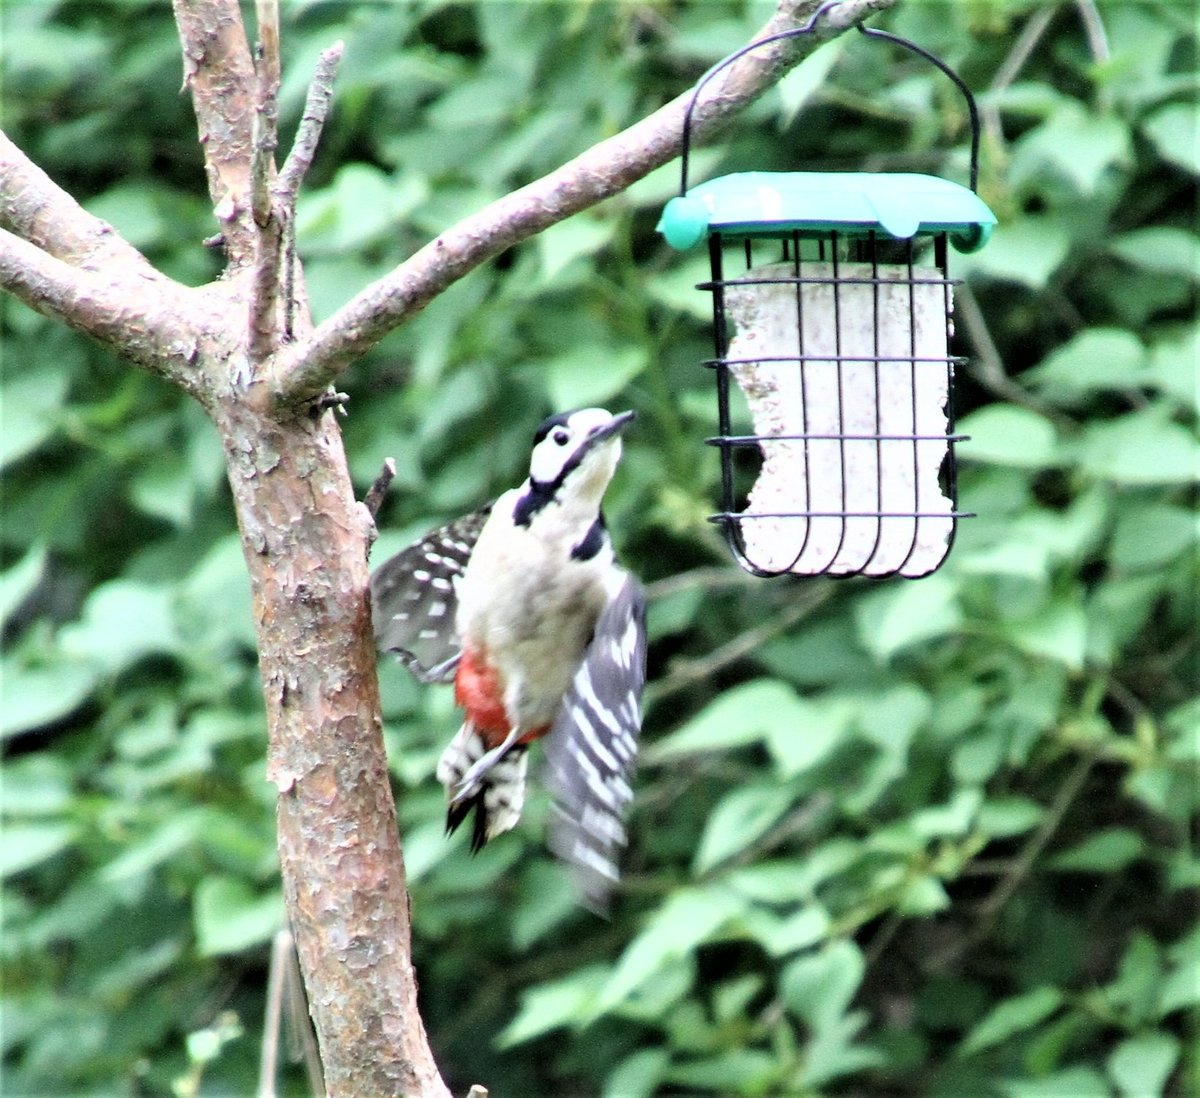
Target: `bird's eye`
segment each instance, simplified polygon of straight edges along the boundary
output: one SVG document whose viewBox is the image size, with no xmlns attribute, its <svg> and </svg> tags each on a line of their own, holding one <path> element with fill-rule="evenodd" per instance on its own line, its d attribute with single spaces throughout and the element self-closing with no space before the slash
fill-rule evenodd
<svg viewBox="0 0 1200 1098">
<path fill-rule="evenodd" d="M 567 431 L 561 429 L 556 431 L 555 431 L 552 437 L 555 443 L 560 446 L 566 445 L 569 439 L 569 435 Z"/>
</svg>

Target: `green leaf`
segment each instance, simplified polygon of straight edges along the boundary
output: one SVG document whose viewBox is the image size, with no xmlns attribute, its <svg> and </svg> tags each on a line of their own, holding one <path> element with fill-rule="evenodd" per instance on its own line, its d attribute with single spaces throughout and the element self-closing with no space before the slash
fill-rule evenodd
<svg viewBox="0 0 1200 1098">
<path fill-rule="evenodd" d="M 537 236 L 537 245 L 543 276 L 549 283 L 576 258 L 591 255 L 608 244 L 613 237 L 617 224 L 613 218 L 602 219 L 584 214 L 580 214 L 554 225 Z"/>
<path fill-rule="evenodd" d="M 4 766 L 1 804 L 6 817 L 44 816 L 61 813 L 69 806 L 72 796 L 72 772 L 64 759 L 45 753 L 36 753 L 22 756 L 12 761 L 6 761 Z"/>
<path fill-rule="evenodd" d="M 1069 232 L 1061 221 L 1051 216 L 1031 215 L 997 226 L 987 246 L 969 257 L 959 259 L 959 266 L 994 278 L 1016 282 L 1034 290 L 1045 288 L 1070 252 L 1072 240 Z"/>
<path fill-rule="evenodd" d="M 994 838 L 1006 838 L 1025 833 L 1038 825 L 1046 814 L 1043 806 L 1027 798 L 1018 796 L 989 798 L 981 805 L 977 822 L 980 830 L 984 835 Z"/>
<path fill-rule="evenodd" d="M 1111 1098 L 1111 1092 L 1103 1077 L 1089 1067 L 1076 1066 L 1036 1079 L 1006 1080 L 1000 1085 L 1007 1098 Z"/>
<path fill-rule="evenodd" d="M 1115 568 L 1132 571 L 1149 570 L 1164 565 L 1194 546 L 1200 537 L 1200 525 L 1195 514 L 1184 508 L 1157 502 L 1132 502 L 1118 511 L 1108 557 Z"/>
<path fill-rule="evenodd" d="M 1157 1019 L 1162 983 L 1162 964 L 1158 945 L 1146 931 L 1138 930 L 1132 936 L 1122 956 L 1115 979 L 1102 990 L 1109 1005 L 1121 1009 L 1127 1020 L 1137 1024 L 1153 1022 Z"/>
<path fill-rule="evenodd" d="M 1182 957 L 1161 983 L 1156 1012 L 1156 1016 L 1163 1017 L 1178 1010 L 1192 1008 L 1200 1003 L 1200 955 Z"/>
<path fill-rule="evenodd" d="M 1192 325 L 1165 335 L 1152 343 L 1150 353 L 1150 372 L 1154 383 L 1163 394 L 1172 398 L 1182 407 L 1192 412 L 1200 412 L 1200 387 L 1196 383 L 1196 364 L 1200 359 L 1200 325 Z"/>
<path fill-rule="evenodd" d="M 1165 417 L 1158 409 L 1128 413 L 1113 420 L 1087 423 L 1079 448 L 1079 461 L 1082 468 L 1095 477 L 1127 485 L 1186 484 L 1200 478 L 1200 444 L 1189 430 Z"/>
<path fill-rule="evenodd" d="M 1057 446 L 1056 432 L 1052 423 L 1036 412 L 1015 405 L 991 404 L 965 417 L 956 425 L 970 439 L 960 445 L 958 452 L 964 460 L 1021 468 L 1042 468 L 1055 462 Z"/>
<path fill-rule="evenodd" d="M 944 804 L 932 805 L 913 814 L 907 824 L 917 836 L 926 839 L 964 835 L 973 824 L 982 802 L 982 794 L 979 789 L 967 787 L 957 790 L 949 801 Z"/>
<path fill-rule="evenodd" d="M 647 1048 L 635 1052 L 620 1062 L 605 1081 L 602 1098 L 651 1098 L 659 1092 L 659 1086 L 664 1078 L 671 1059 L 663 1048 Z"/>
<path fill-rule="evenodd" d="M 771 785 L 754 785 L 732 790 L 718 804 L 709 817 L 699 843 L 693 865 L 695 875 L 703 875 L 728 858 L 750 847 L 774 825 L 794 804 L 794 793 L 790 788 Z"/>
<path fill-rule="evenodd" d="M 1052 986 L 1041 986 L 1021 995 L 1002 1001 L 968 1032 L 959 1048 L 959 1055 L 967 1057 L 1006 1041 L 1010 1037 L 1038 1025 L 1057 1011 L 1063 1002 L 1062 993 Z"/>
<path fill-rule="evenodd" d="M 99 878 L 104 882 L 113 884 L 145 877 L 149 872 L 172 859 L 198 842 L 204 829 L 211 824 L 211 817 L 207 810 L 200 807 L 168 816 L 141 838 L 128 843 L 121 848 L 121 853 L 104 867 Z"/>
<path fill-rule="evenodd" d="M 1145 351 L 1139 339 L 1126 329 L 1102 327 L 1084 330 L 1053 351 L 1036 367 L 1023 375 L 1023 380 L 1058 393 L 1077 395 L 1105 389 L 1129 389 L 1145 383 L 1149 379 L 1143 376 L 1146 363 Z"/>
<path fill-rule="evenodd" d="M 670 962 L 688 955 L 700 944 L 716 934 L 744 911 L 744 903 L 736 894 L 726 889 L 710 888 L 688 888 L 672 893 L 650 917 L 645 927 L 626 948 L 605 985 L 597 1008 L 602 1012 L 610 1010 L 629 996 Z"/>
<path fill-rule="evenodd" d="M 629 347 L 615 349 L 598 345 L 588 345 L 574 348 L 540 365 L 551 402 L 555 408 L 576 408 L 605 404 L 646 368 L 647 360 L 641 348 Z"/>
<path fill-rule="evenodd" d="M 763 1088 L 777 1075 L 778 1067 L 775 1057 L 764 1050 L 744 1048 L 727 1050 L 719 1055 L 679 1063 L 671 1067 L 666 1077 L 668 1082 L 684 1087 L 727 1094 L 732 1093 L 766 1093 Z"/>
<path fill-rule="evenodd" d="M 1107 1062 L 1108 1073 L 1116 1085 L 1122 1098 L 1161 1098 L 1169 1078 L 1179 1058 L 1180 1051 L 1178 1039 L 1171 1035 L 1159 1032 L 1129 1037 L 1122 1041 L 1110 1055 Z"/>
<path fill-rule="evenodd" d="M 912 918 L 926 917 L 948 909 L 952 903 L 941 880 L 931 874 L 921 874 L 908 881 L 904 886 L 897 900 L 896 909 L 899 914 Z"/>
<path fill-rule="evenodd" d="M 861 951 L 852 941 L 838 939 L 815 953 L 797 958 L 785 967 L 780 978 L 780 989 L 785 1003 L 791 1012 L 816 1032 L 833 1029 L 846 1013 L 863 979 L 865 966 Z"/>
<path fill-rule="evenodd" d="M 143 251 L 157 244 L 167 231 L 167 226 L 160 215 L 154 191 L 147 184 L 118 184 L 84 203 L 85 209 L 96 217 L 109 222 L 126 241 Z"/>
<path fill-rule="evenodd" d="M 837 37 L 819 46 L 778 82 L 776 87 L 783 106 L 785 124 L 791 124 L 797 114 L 824 85 L 830 72 L 845 50 L 845 41 L 843 37 Z"/>
<path fill-rule="evenodd" d="M 1100 873 L 1119 873 L 1145 854 L 1145 845 L 1140 835 L 1126 828 L 1112 827 L 1098 831 L 1075 846 L 1051 858 L 1047 864 L 1052 868 L 1058 870 Z"/>
<path fill-rule="evenodd" d="M 35 588 L 42 576 L 46 561 L 46 552 L 43 546 L 34 545 L 19 561 L 0 574 L 0 623 L 6 622 L 10 616 L 25 600 Z"/>
<path fill-rule="evenodd" d="M 496 1045 L 501 1048 L 509 1048 L 541 1036 L 556 1029 L 579 1024 L 595 1002 L 609 973 L 606 965 L 588 965 L 558 980 L 531 987 L 522 993 L 520 1006 L 512 1020 L 496 1038 Z"/>
<path fill-rule="evenodd" d="M 829 931 L 830 919 L 824 910 L 818 907 L 806 907 L 782 917 L 762 908 L 755 909 L 747 913 L 744 919 L 744 925 L 750 937 L 759 943 L 772 957 L 781 957 L 815 945 L 824 939 Z M 771 898 L 777 902 L 786 898 L 778 894 Z"/>
<path fill-rule="evenodd" d="M 415 172 L 394 178 L 373 165 L 362 163 L 348 163 L 339 169 L 332 185 L 322 190 L 302 193 L 297 209 L 297 233 L 302 247 L 322 252 L 345 253 L 370 245 L 393 231 L 396 222 L 411 212 L 427 196 L 427 183 Z"/>
<path fill-rule="evenodd" d="M 240 952 L 265 943 L 285 924 L 282 894 L 277 889 L 257 896 L 243 880 L 224 876 L 208 876 L 199 883 L 193 899 L 193 920 L 199 955 L 210 956 Z"/>
<path fill-rule="evenodd" d="M 1052 659 L 1075 671 L 1082 668 L 1087 650 L 1087 618 L 1083 607 L 1065 598 L 1056 600 L 1031 617 L 1003 621 L 1002 630 L 1018 648 L 1034 656 Z"/>
<path fill-rule="evenodd" d="M 1153 143 L 1163 159 L 1194 175 L 1200 175 L 1200 145 L 1196 138 L 1196 118 L 1194 106 L 1186 103 L 1176 103 L 1164 107 L 1153 114 L 1142 124 L 1142 130 Z"/>
<path fill-rule="evenodd" d="M 173 617 L 173 593 L 169 589 L 129 580 L 114 580 L 95 589 L 87 600 L 81 620 L 61 629 L 61 642 L 65 653 L 92 661 L 109 672 L 118 671 L 147 655 L 159 653 L 176 653 L 180 644 Z"/>
<path fill-rule="evenodd" d="M 958 589 L 954 582 L 941 572 L 921 579 L 881 589 L 860 599 L 855 607 L 855 618 L 861 643 L 879 662 L 885 662 L 899 652 L 914 645 L 952 632 L 961 624 L 962 616 L 958 601 Z"/>
<path fill-rule="evenodd" d="M 1127 263 L 1145 270 L 1192 279 L 1200 278 L 1200 235 L 1181 228 L 1152 225 L 1122 233 L 1111 239 L 1108 248 Z"/>
<path fill-rule="evenodd" d="M 69 388 L 69 379 L 66 373 L 44 365 L 40 370 L 33 370 L 26 376 L 11 376 L 11 367 L 6 369 L 3 398 L 0 402 L 0 470 L 33 452 L 57 431 L 63 414 L 61 406 Z M 8 350 L 5 355 L 14 355 L 14 350 Z"/>
<path fill-rule="evenodd" d="M 98 671 L 88 663 L 64 659 L 43 667 L 22 667 L 14 660 L 5 660 L 2 668 L 3 690 L 3 704 L 0 708 L 0 740 L 50 724 L 71 714 L 91 695 L 99 679 Z"/>
<path fill-rule="evenodd" d="M 768 746 L 782 776 L 792 777 L 814 768 L 827 759 L 847 738 L 858 707 L 854 699 L 833 696 L 811 699 L 798 697 L 790 714 L 781 713 L 769 722 L 766 732 Z"/>
<path fill-rule="evenodd" d="M 1017 142 L 1012 169 L 1015 178 L 1024 180 L 1048 170 L 1069 181 L 1080 195 L 1087 197 L 1095 192 L 1108 168 L 1129 164 L 1132 154 L 1130 134 L 1127 125 L 1113 114 L 1092 114 L 1075 100 L 1065 100 L 1044 123 L 1030 131 Z"/>
<path fill-rule="evenodd" d="M 72 824 L 56 822 L 6 824 L 3 830 L 3 841 L 0 845 L 0 878 L 7 878 L 33 867 L 53 857 L 69 847 L 76 837 L 76 829 Z"/>
<path fill-rule="evenodd" d="M 177 526 L 185 526 L 191 518 L 194 499 L 193 483 L 190 466 L 181 454 L 169 452 L 158 456 L 156 461 L 143 467 L 136 475 L 131 486 L 131 499 L 145 513 L 162 519 Z"/>
<path fill-rule="evenodd" d="M 793 735 L 809 712 L 793 688 L 781 681 L 762 678 L 737 686 L 722 693 L 676 731 L 650 746 L 642 756 L 647 763 L 658 763 L 687 754 L 729 749 L 763 741 L 777 725 Z"/>
</svg>

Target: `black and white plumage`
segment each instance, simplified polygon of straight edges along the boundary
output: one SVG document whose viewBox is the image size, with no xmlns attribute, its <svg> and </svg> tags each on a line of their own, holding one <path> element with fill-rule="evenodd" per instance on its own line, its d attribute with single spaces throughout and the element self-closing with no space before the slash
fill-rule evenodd
<svg viewBox="0 0 1200 1098">
<path fill-rule="evenodd" d="M 522 807 L 529 744 L 544 737 L 548 783 L 556 801 L 551 847 L 571 864 L 584 901 L 600 909 L 617 874 L 616 853 L 625 840 L 623 817 L 633 793 L 630 786 L 641 722 L 640 700 L 645 672 L 645 607 L 640 583 L 617 565 L 600 506 L 621 452 L 620 434 L 634 414 L 588 409 L 549 417 L 536 432 L 528 479 L 487 508 L 441 528 L 384 564 L 371 579 L 377 641 L 426 682 L 452 679 L 466 719 L 437 766 L 449 799 L 448 827 L 451 831 L 473 814 L 473 849 L 516 824 Z"/>
<path fill-rule="evenodd" d="M 376 642 L 381 651 L 391 651 L 420 680 L 427 683 L 452 681 L 462 650 L 453 624 L 456 606 L 455 583 L 465 569 L 473 547 L 492 509 L 489 504 L 434 530 L 387 561 L 371 575 L 371 591 Z"/>
</svg>

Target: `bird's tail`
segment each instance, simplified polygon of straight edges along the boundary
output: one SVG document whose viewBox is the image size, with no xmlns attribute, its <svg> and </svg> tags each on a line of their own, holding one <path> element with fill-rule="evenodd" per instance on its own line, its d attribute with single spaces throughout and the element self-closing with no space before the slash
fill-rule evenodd
<svg viewBox="0 0 1200 1098">
<path fill-rule="evenodd" d="M 526 744 L 513 744 L 482 770 L 477 766 L 488 753 L 488 747 L 471 722 L 466 721 L 442 755 L 437 768 L 437 777 L 446 789 L 449 802 L 447 817 L 447 833 L 453 833 L 474 810 L 471 847 L 477 853 L 487 841 L 514 827 L 519 820 L 524 801 L 528 760 Z"/>
</svg>

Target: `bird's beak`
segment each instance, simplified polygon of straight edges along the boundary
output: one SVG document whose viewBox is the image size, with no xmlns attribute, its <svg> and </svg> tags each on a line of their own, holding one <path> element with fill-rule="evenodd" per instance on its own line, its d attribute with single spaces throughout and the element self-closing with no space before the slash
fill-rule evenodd
<svg viewBox="0 0 1200 1098">
<path fill-rule="evenodd" d="M 593 429 L 588 440 L 589 446 L 622 432 L 625 427 L 636 418 L 636 414 L 632 409 L 613 415 L 608 423 Z"/>
</svg>

